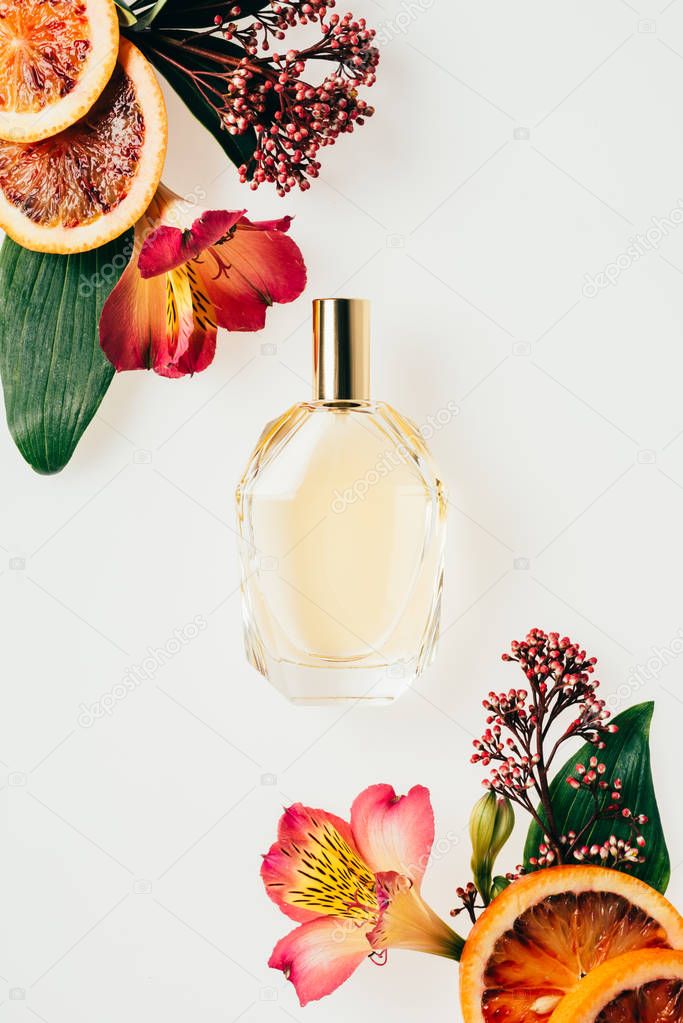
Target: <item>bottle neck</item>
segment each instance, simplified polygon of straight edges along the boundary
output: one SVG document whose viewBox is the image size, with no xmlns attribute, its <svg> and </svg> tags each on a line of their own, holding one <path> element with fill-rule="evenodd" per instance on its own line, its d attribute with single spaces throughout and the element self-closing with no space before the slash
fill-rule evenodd
<svg viewBox="0 0 683 1023">
<path fill-rule="evenodd" d="M 313 302 L 313 345 L 314 368 L 313 401 L 340 402 L 364 402 L 370 400 L 370 303 L 359 299 L 320 299 Z"/>
</svg>

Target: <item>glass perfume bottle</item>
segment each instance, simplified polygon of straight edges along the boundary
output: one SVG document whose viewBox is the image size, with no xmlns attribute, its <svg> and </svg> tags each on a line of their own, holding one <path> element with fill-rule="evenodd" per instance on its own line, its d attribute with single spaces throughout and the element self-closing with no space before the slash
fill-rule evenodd
<svg viewBox="0 0 683 1023">
<path fill-rule="evenodd" d="M 311 704 L 344 701 L 391 702 L 432 661 L 438 638 L 442 592 L 446 502 L 442 484 L 418 428 L 385 403 L 370 398 L 370 302 L 358 299 L 321 299 L 313 302 L 314 384 L 312 400 L 297 404 L 265 427 L 236 492 L 240 540 L 244 629 L 247 655 L 252 665 L 293 702 Z"/>
</svg>

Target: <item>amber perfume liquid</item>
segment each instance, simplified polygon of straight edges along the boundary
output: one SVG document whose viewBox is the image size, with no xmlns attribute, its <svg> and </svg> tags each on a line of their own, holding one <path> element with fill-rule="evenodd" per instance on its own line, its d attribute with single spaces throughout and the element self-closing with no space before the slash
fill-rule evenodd
<svg viewBox="0 0 683 1023">
<path fill-rule="evenodd" d="M 243 606 L 246 649 L 250 662 L 292 701 L 307 703 L 347 700 L 386 702 L 394 699 L 434 658 L 441 606 L 446 498 L 419 430 L 382 401 L 331 397 L 298 404 L 265 429 L 238 489 L 237 499 L 241 549 Z"/>
</svg>

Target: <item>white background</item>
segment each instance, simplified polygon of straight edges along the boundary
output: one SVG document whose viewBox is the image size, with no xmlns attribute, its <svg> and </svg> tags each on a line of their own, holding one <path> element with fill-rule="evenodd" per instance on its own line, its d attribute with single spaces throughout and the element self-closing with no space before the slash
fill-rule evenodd
<svg viewBox="0 0 683 1023">
<path fill-rule="evenodd" d="M 304 251 L 311 277 L 306 297 L 271 312 L 263 335 L 222 337 L 215 363 L 197 378 L 169 382 L 141 372 L 117 378 L 68 469 L 56 478 L 38 478 L 23 464 L 4 428 L 0 432 L 0 598 L 2 609 L 0 753 L 10 827 L 2 916 L 8 922 L 1 972 L 2 1023 L 139 1023 L 324 1021 L 458 1019 L 456 966 L 410 953 L 391 953 L 385 969 L 364 966 L 336 995 L 302 1011 L 291 987 L 265 965 L 270 949 L 290 924 L 266 898 L 257 873 L 283 803 L 299 800 L 343 814 L 363 786 L 386 780 L 402 791 L 419 781 L 431 788 L 441 851 L 426 874 L 425 895 L 445 916 L 468 873 L 467 816 L 480 791 L 481 772 L 468 764 L 484 691 L 516 682 L 516 668 L 500 664 L 500 651 L 535 625 L 568 633 L 597 657 L 605 690 L 619 706 L 655 697 L 654 767 L 674 868 L 669 895 L 683 905 L 683 847 L 679 764 L 683 662 L 665 651 L 683 630 L 683 226 L 668 228 L 645 256 L 629 265 L 628 243 L 683 202 L 683 1 L 359 0 L 353 9 L 381 29 L 385 41 L 372 123 L 325 154 L 323 178 L 304 196 L 243 189 L 217 146 L 171 96 L 172 142 L 165 180 L 180 193 L 203 187 L 213 207 L 248 207 L 253 217 L 296 213 L 292 234 Z M 403 700 L 389 709 L 303 710 L 290 707 L 247 666 L 243 657 L 233 516 L 233 489 L 264 422 L 309 393 L 309 299 L 320 294 L 361 295 L 375 300 L 375 392 L 421 424 L 454 400 L 460 413 L 431 440 L 451 495 L 443 635 L 437 664 Z M 89 729 L 79 725 L 79 706 L 98 700 L 199 614 L 209 626 Z M 584 284 L 621 256 L 622 273 L 593 297 Z M 517 863 L 523 824 L 503 867 Z"/>
</svg>

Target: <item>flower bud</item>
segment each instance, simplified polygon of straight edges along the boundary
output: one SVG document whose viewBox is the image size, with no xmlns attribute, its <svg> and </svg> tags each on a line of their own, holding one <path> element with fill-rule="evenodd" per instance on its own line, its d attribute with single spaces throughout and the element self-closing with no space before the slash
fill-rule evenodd
<svg viewBox="0 0 683 1023">
<path fill-rule="evenodd" d="M 474 806 L 470 819 L 470 835 L 472 847 L 472 856 L 471 865 L 475 882 L 485 904 L 490 901 L 492 882 L 492 871 L 495 860 L 510 836 L 514 826 L 514 813 L 510 800 L 497 796 L 490 790 Z"/>
<path fill-rule="evenodd" d="M 510 837 L 514 828 L 515 820 L 514 810 L 510 801 L 506 798 L 500 798 L 497 802 L 494 831 L 491 846 L 491 852 L 490 861 L 492 867 L 500 852 Z"/>
<path fill-rule="evenodd" d="M 489 791 L 475 804 L 470 817 L 469 827 L 472 850 L 472 859 L 471 863 L 473 871 L 477 872 L 477 865 L 488 859 L 490 854 L 491 844 L 494 835 L 496 810 L 498 799 L 494 792 Z"/>
</svg>

